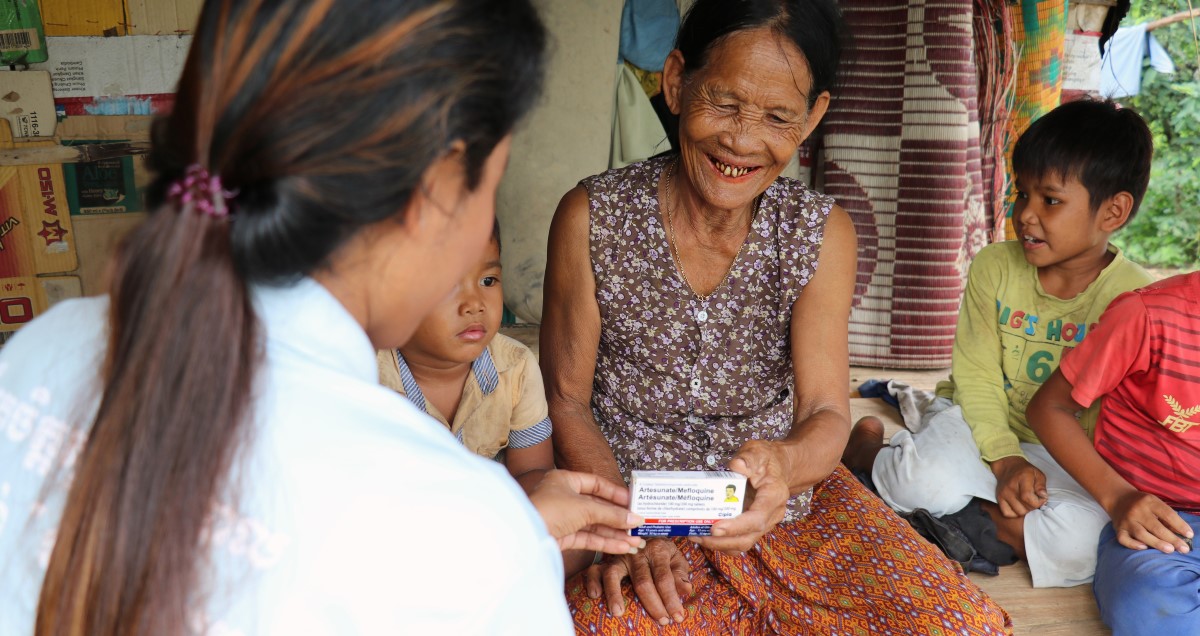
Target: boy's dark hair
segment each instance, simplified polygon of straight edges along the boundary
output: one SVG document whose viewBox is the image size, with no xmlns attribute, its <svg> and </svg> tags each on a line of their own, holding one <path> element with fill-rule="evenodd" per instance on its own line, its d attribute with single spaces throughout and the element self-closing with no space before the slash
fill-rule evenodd
<svg viewBox="0 0 1200 636">
<path fill-rule="evenodd" d="M 502 246 L 500 230 L 500 226 L 498 218 L 495 218 L 493 224 L 492 233 L 491 237 L 497 246 L 498 252 L 502 252 Z"/>
<path fill-rule="evenodd" d="M 1129 192 L 1134 200 L 1126 224 L 1135 217 L 1148 186 L 1153 148 L 1152 134 L 1144 120 L 1132 109 L 1121 107 L 1111 100 L 1083 99 L 1060 105 L 1033 123 L 1019 138 L 1014 148 L 1012 162 L 1014 174 L 1036 176 L 1056 174 L 1063 179 L 1075 178 L 1088 190 L 1090 208 L 1095 212 L 1102 202 L 1120 192 Z"/>
</svg>

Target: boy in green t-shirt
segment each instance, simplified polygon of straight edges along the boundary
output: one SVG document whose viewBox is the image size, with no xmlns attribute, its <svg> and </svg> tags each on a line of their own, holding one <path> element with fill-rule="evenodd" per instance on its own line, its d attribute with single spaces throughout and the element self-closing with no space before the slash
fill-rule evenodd
<svg viewBox="0 0 1200 636">
<path fill-rule="evenodd" d="M 1148 184 L 1152 146 L 1151 133 L 1138 114 L 1108 101 L 1084 100 L 1063 104 L 1035 122 L 1018 140 L 1012 157 L 1018 195 L 1012 221 L 1018 238 L 983 248 L 971 265 L 955 338 L 950 379 L 938 385 L 936 401 L 925 411 L 920 428 L 896 434 L 886 446 L 882 443 L 882 424 L 875 418 L 863 418 L 852 433 L 843 461 L 851 468 L 869 471 L 882 498 L 900 513 L 923 509 L 938 517 L 957 513 L 975 498 L 997 527 L 997 537 L 1028 562 L 1035 587 L 1070 586 L 1089 582 L 1095 572 L 1097 539 L 1108 518 L 1103 509 L 1050 457 L 1026 422 L 1025 409 L 1036 390 L 1056 369 L 1065 352 L 1083 340 L 1113 297 L 1151 282 L 1151 277 L 1108 242 L 1110 235 L 1134 217 Z M 1081 413 L 1078 421 L 1090 436 L 1097 416 L 1094 407 Z"/>
</svg>

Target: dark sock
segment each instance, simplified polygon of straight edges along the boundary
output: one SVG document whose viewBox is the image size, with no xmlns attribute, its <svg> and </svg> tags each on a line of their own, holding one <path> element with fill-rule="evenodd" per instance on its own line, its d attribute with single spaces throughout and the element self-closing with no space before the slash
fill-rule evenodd
<svg viewBox="0 0 1200 636">
<path fill-rule="evenodd" d="M 969 504 L 960 511 L 943 517 L 943 521 L 956 527 L 968 539 L 979 555 L 1000 566 L 1016 563 L 1017 558 L 1013 547 L 998 539 L 996 525 L 980 504 L 981 499 L 973 498 Z"/>
<path fill-rule="evenodd" d="M 945 523 L 924 509 L 917 509 L 910 514 L 901 514 L 920 535 L 938 547 L 946 556 L 960 565 L 964 572 L 969 570 L 970 563 L 976 557 L 976 552 L 967 537 L 953 525 Z"/>
</svg>

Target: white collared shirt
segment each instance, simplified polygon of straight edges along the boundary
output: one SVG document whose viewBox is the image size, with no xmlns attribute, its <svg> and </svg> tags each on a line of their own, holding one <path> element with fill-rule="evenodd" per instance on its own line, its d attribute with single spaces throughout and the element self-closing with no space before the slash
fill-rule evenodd
<svg viewBox="0 0 1200 636">
<path fill-rule="evenodd" d="M 469 454 L 447 431 L 394 392 L 379 385 L 374 349 L 359 325 L 321 284 L 307 278 L 288 288 L 256 288 L 255 306 L 266 336 L 266 354 L 254 387 L 252 439 L 236 470 L 237 508 L 226 501 L 215 502 L 211 528 L 210 593 L 196 613 L 195 631 L 212 634 L 567 634 L 573 631 L 562 592 L 563 570 L 557 545 L 522 492 L 500 466 Z M 97 375 L 106 341 L 107 298 L 65 301 L 22 329 L 0 352 L 0 634 L 31 634 L 39 589 L 66 491 L 65 479 L 51 486 L 43 506 L 35 502 L 63 447 L 83 440 L 77 422 L 90 422 L 97 403 Z"/>
</svg>

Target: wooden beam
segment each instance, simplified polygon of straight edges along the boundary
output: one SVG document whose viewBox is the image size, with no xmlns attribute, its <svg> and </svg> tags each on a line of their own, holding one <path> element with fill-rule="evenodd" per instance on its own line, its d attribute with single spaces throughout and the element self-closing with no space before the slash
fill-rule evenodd
<svg viewBox="0 0 1200 636">
<path fill-rule="evenodd" d="M 148 153 L 150 146 L 149 142 L 115 142 L 111 143 L 88 144 L 70 146 L 54 145 L 42 145 L 23 148 L 19 146 L 9 149 L 0 149 L 0 166 L 53 164 L 62 163 L 81 163 Z"/>
<path fill-rule="evenodd" d="M 1164 26 L 1189 19 L 1195 17 L 1200 16 L 1200 9 L 1194 9 L 1182 12 L 1166 17 L 1149 22 L 1146 27 L 1146 31 L 1151 31 Z"/>
</svg>

